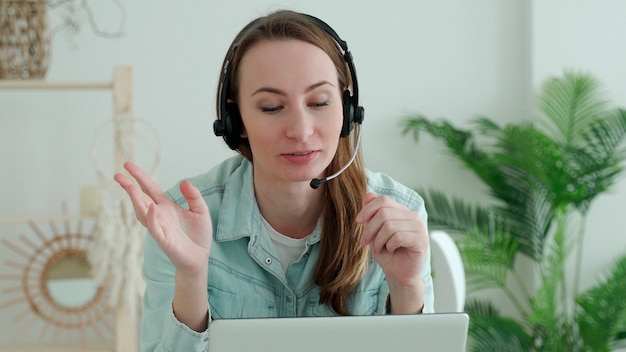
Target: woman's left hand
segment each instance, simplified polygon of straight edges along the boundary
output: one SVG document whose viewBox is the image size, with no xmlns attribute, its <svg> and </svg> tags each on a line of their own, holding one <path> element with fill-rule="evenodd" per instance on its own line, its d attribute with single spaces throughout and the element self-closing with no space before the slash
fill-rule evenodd
<svg viewBox="0 0 626 352">
<path fill-rule="evenodd" d="M 427 255 L 429 241 L 425 226 L 419 215 L 385 195 L 377 196 L 373 193 L 367 193 L 364 206 L 357 216 L 356 222 L 364 225 L 361 241 L 362 245 L 369 245 L 372 253 L 384 272 L 390 287 L 407 288 L 423 287 L 421 274 Z"/>
</svg>

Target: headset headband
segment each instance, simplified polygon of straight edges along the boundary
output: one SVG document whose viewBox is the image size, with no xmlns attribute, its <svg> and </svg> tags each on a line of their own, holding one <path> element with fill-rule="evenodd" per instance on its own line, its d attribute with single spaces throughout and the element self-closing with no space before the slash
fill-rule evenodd
<svg viewBox="0 0 626 352">
<path fill-rule="evenodd" d="M 218 100 L 219 102 L 219 115 L 213 126 L 215 135 L 223 137 L 227 144 L 231 149 L 236 150 L 241 142 L 240 132 L 242 123 L 236 104 L 227 102 L 230 88 L 231 65 L 237 49 L 242 41 L 252 32 L 257 29 L 263 24 L 263 20 L 259 19 L 242 35 L 240 40 L 232 45 L 229 58 L 224 65 L 222 82 L 220 84 Z M 352 95 L 349 91 L 345 91 L 342 98 L 344 121 L 340 136 L 343 137 L 349 135 L 355 122 L 361 124 L 364 118 L 364 108 L 358 105 L 358 82 L 352 56 L 345 41 L 341 39 L 337 33 L 325 22 L 318 18 L 307 14 L 301 13 L 299 14 L 310 20 L 316 25 L 333 38 L 343 52 L 343 57 L 348 67 L 350 74 Z"/>
</svg>

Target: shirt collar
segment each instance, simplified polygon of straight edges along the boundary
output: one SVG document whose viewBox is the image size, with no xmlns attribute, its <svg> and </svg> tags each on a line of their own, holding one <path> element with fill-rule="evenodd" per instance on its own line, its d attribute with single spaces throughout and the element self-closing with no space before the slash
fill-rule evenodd
<svg viewBox="0 0 626 352">
<path fill-rule="evenodd" d="M 264 228 L 261 215 L 254 195 L 253 176 L 253 166 L 251 162 L 246 159 L 244 159 L 239 167 L 232 173 L 225 186 L 219 218 L 216 230 L 215 238 L 218 242 L 225 241 L 236 240 L 245 237 L 255 237 L 264 232 Z M 307 242 L 309 244 L 313 244 L 319 242 L 322 230 L 322 220 L 320 219 L 316 227 Z"/>
<path fill-rule="evenodd" d="M 232 173 L 225 185 L 219 217 L 215 237 L 217 241 L 222 241 L 235 240 L 244 237 L 250 237 L 260 232 L 262 225 L 260 214 L 254 195 L 254 190 L 252 180 L 252 163 L 244 159 L 240 166 Z"/>
</svg>

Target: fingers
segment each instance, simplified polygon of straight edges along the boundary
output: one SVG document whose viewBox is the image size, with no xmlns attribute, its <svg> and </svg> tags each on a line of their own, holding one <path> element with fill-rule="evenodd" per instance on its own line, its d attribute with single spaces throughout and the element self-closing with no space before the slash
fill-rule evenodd
<svg viewBox="0 0 626 352">
<path fill-rule="evenodd" d="M 145 225 L 152 237 L 159 243 L 161 243 L 165 237 L 163 229 L 158 220 L 158 217 L 156 204 L 152 203 L 148 208 L 146 216 L 146 223 Z"/>
<path fill-rule="evenodd" d="M 373 232 L 374 234 L 370 239 L 369 244 L 373 254 L 378 254 L 385 250 L 392 253 L 399 248 L 416 248 L 420 242 L 416 232 L 416 228 L 418 224 L 414 221 L 408 220 L 386 220 L 378 228 L 376 224 L 371 224 L 369 231 Z"/>
<path fill-rule="evenodd" d="M 145 221 L 149 206 L 154 203 L 152 199 L 145 194 L 130 178 L 125 175 L 117 173 L 114 177 L 115 181 L 124 189 L 129 196 L 133 205 L 134 210 L 137 218 L 145 227 L 146 223 Z"/>
<path fill-rule="evenodd" d="M 377 196 L 376 194 L 372 192 L 368 192 L 366 195 L 365 200 L 365 204 L 369 204 L 370 202 L 376 198 L 377 198 Z"/>
<path fill-rule="evenodd" d="M 183 180 L 180 185 L 180 190 L 182 194 L 185 198 L 189 206 L 189 210 L 194 213 L 199 214 L 208 214 L 208 207 L 201 194 L 200 191 L 187 180 Z"/>
<path fill-rule="evenodd" d="M 375 213 L 378 209 L 378 206 L 375 204 L 371 204 L 374 200 L 378 198 L 376 194 L 371 192 L 367 192 L 365 199 L 365 203 L 363 208 L 357 216 L 356 221 L 358 223 L 364 223 L 370 220 Z M 389 197 L 381 196 L 381 200 L 384 201 Z"/>
<path fill-rule="evenodd" d="M 137 182 L 145 194 L 147 194 L 154 202 L 158 204 L 162 199 L 168 199 L 166 195 L 154 180 L 138 166 L 131 162 L 124 163 L 124 167 L 129 173 Z"/>
<path fill-rule="evenodd" d="M 376 197 L 369 193 L 366 197 L 366 204 L 357 217 L 357 222 L 364 224 L 364 228 L 361 238 L 361 243 L 365 245 L 370 245 L 373 254 L 377 254 L 385 250 L 393 252 L 399 248 L 411 248 L 418 252 L 424 241 L 422 237 L 427 238 L 425 234 L 425 228 L 418 214 L 401 205 L 390 198 L 385 196 Z"/>
<path fill-rule="evenodd" d="M 153 203 L 148 207 L 148 211 L 146 215 L 146 227 L 148 232 L 166 254 L 171 252 L 171 248 L 175 246 L 173 237 L 171 231 L 167 231 L 169 227 L 165 218 L 160 212 L 160 208 L 157 204 Z"/>
<path fill-rule="evenodd" d="M 137 218 L 144 226 L 149 227 L 147 221 L 149 209 L 152 205 L 169 199 L 156 183 L 141 168 L 130 162 L 128 162 L 123 165 L 129 173 L 137 182 L 136 184 L 131 178 L 124 174 L 118 173 L 114 175 L 114 179 L 126 192 L 130 198 Z"/>
</svg>

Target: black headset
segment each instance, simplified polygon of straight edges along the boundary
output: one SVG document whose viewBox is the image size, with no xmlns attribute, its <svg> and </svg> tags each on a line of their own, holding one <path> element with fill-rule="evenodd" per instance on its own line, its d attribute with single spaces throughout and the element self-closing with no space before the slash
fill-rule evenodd
<svg viewBox="0 0 626 352">
<path fill-rule="evenodd" d="M 219 117 L 214 121 L 213 128 L 216 136 L 222 136 L 229 147 L 235 151 L 242 141 L 241 133 L 242 125 L 243 124 L 239 110 L 236 104 L 228 101 L 228 97 L 230 89 L 230 66 L 239 43 L 233 45 L 230 56 L 224 66 L 223 79 L 220 84 L 219 99 Z M 328 24 L 316 17 L 306 14 L 301 14 L 309 19 L 320 28 L 330 35 L 337 43 L 343 51 L 343 57 L 349 69 L 352 82 L 352 95 L 349 90 L 345 90 L 342 97 L 343 113 L 343 124 L 340 136 L 345 137 L 351 133 L 355 123 L 361 124 L 364 119 L 364 108 L 358 105 L 358 89 L 357 78 L 352 56 L 347 45 Z"/>
</svg>

